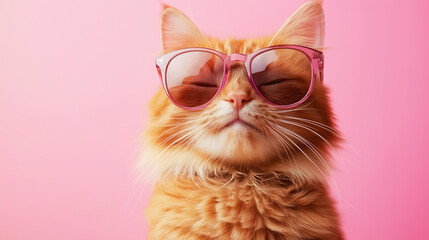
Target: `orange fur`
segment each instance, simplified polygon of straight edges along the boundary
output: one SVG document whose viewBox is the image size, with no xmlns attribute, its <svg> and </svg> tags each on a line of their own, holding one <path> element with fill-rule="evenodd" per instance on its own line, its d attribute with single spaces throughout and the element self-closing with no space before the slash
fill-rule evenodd
<svg viewBox="0 0 429 240">
<path fill-rule="evenodd" d="M 298 184 L 285 177 L 274 174 L 249 174 L 225 173 L 222 177 L 218 176 L 201 181 L 196 182 L 189 179 L 170 179 L 158 184 L 147 213 L 150 217 L 148 222 L 152 227 L 149 237 L 151 239 L 270 239 L 276 240 L 287 239 L 326 239 L 333 240 L 342 239 L 337 224 L 338 220 L 335 211 L 323 185 L 307 184 Z"/>
<path fill-rule="evenodd" d="M 312 94 L 303 104 L 291 109 L 282 110 L 267 104 L 254 91 L 248 82 L 246 72 L 242 65 L 234 63 L 228 75 L 227 84 L 220 94 L 206 108 L 195 111 L 187 111 L 173 105 L 162 89 L 154 96 L 150 105 L 151 119 L 145 134 L 146 138 L 145 161 L 157 183 L 147 211 L 150 227 L 149 239 L 343 239 L 337 214 L 327 191 L 326 176 L 330 174 L 329 149 L 335 147 L 341 138 L 336 129 L 328 97 L 328 90 L 319 82 L 315 84 Z M 204 36 L 188 18 L 174 8 L 166 7 L 162 15 L 163 48 L 165 52 L 188 47 L 207 47 L 226 53 L 239 53 L 248 54 L 271 44 L 288 44 L 288 38 L 298 45 L 300 38 L 305 46 L 321 49 L 323 42 L 323 12 L 319 2 L 313 1 L 308 3 L 295 13 L 277 33 L 269 37 L 242 40 L 232 39 L 220 40 Z M 240 113 L 245 115 L 254 128 L 246 129 L 225 126 L 231 119 L 232 105 L 224 99 L 229 93 L 238 91 L 246 95 L 249 101 Z"/>
</svg>

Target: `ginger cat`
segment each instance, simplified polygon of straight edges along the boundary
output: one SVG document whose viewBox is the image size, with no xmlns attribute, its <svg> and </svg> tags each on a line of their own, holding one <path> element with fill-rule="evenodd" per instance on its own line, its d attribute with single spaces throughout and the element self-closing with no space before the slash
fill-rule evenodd
<svg viewBox="0 0 429 240">
<path fill-rule="evenodd" d="M 144 160 L 151 169 L 156 182 L 146 214 L 150 224 L 149 239 L 165 240 L 170 239 L 235 239 L 240 240 L 261 239 L 299 239 L 338 240 L 343 239 L 338 216 L 328 192 L 326 176 L 330 173 L 329 150 L 337 146 L 342 136 L 335 128 L 334 118 L 329 102 L 327 89 L 321 81 L 322 75 L 318 75 L 310 94 L 301 104 L 288 108 L 279 108 L 263 99 L 250 83 L 247 70 L 242 63 L 234 62 L 228 72 L 225 85 L 209 103 L 202 108 L 189 110 L 176 106 L 161 88 L 150 103 L 150 123 L 145 133 L 146 145 Z M 163 50 L 165 54 L 179 49 L 200 47 L 212 49 L 225 54 L 250 54 L 265 47 L 285 44 L 298 45 L 318 50 L 323 50 L 324 34 L 324 16 L 321 2 L 310 1 L 299 8 L 274 35 L 253 39 L 229 39 L 221 40 L 206 36 L 183 14 L 175 8 L 165 6 L 161 18 Z M 191 97 L 199 101 L 204 95 L 195 94 Z M 302 86 L 292 82 L 297 90 Z M 284 64 L 280 58 L 279 65 Z"/>
</svg>

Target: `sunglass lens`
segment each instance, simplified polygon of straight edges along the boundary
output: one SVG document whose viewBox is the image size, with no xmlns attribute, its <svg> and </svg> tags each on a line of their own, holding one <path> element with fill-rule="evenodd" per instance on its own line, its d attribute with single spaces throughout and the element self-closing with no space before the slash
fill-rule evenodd
<svg viewBox="0 0 429 240">
<path fill-rule="evenodd" d="M 221 84 L 224 70 L 224 66 L 222 58 L 212 53 L 201 51 L 189 51 L 176 56 L 168 63 L 166 74 L 166 83 L 168 92 L 170 96 L 175 103 L 184 107 L 193 108 L 201 106 L 209 102 L 216 94 Z"/>
<path fill-rule="evenodd" d="M 256 86 L 263 97 L 270 102 L 276 105 L 286 106 L 296 104 L 305 98 L 310 90 L 312 78 L 312 70 L 311 63 L 307 55 L 300 51 L 292 49 L 275 49 L 266 51 L 258 55 L 252 60 L 251 67 L 252 76 Z"/>
</svg>

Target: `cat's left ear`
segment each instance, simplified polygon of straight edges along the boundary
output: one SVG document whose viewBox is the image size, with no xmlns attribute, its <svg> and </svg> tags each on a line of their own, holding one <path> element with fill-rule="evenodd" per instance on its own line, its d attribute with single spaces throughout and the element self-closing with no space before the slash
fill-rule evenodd
<svg viewBox="0 0 429 240">
<path fill-rule="evenodd" d="M 274 36 L 269 45 L 291 44 L 304 46 L 320 50 L 322 50 L 324 46 L 324 42 L 325 24 L 324 15 L 322 6 L 321 1 L 317 1 L 313 0 L 302 5 L 283 25 L 277 32 Z"/>
</svg>

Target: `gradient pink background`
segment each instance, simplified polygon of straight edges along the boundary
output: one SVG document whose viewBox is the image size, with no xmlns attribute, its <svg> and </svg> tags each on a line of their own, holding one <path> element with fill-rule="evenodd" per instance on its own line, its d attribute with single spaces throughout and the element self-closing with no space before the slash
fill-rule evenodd
<svg viewBox="0 0 429 240">
<path fill-rule="evenodd" d="M 142 212 L 150 194 L 150 187 L 134 182 L 138 173 L 134 168 L 140 149 L 139 136 L 146 124 L 146 107 L 151 94 L 160 86 L 154 65 L 154 59 L 160 51 L 159 13 L 161 8 L 158 1 L 128 0 L 117 1 L 109 0 L 1 0 L 0 5 L 0 240 L 47 239 L 145 239 L 146 227 Z M 332 90 L 333 106 L 338 117 L 339 126 L 347 138 L 344 149 L 334 154 L 339 166 L 335 176 L 340 197 L 335 194 L 347 239 L 428 239 L 429 209 L 428 177 L 429 69 L 428 62 L 429 48 L 428 17 L 429 5 L 428 1 L 380 1 L 362 0 L 358 1 L 326 0 L 324 4 L 326 16 L 326 63 L 325 82 Z M 273 33 L 303 1 L 279 1 L 274 0 L 254 1 L 237 0 L 195 1 L 178 0 L 165 2 L 180 9 L 196 22 L 203 32 L 213 36 L 251 37 Z"/>
</svg>

